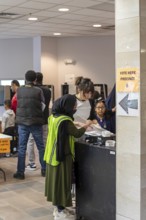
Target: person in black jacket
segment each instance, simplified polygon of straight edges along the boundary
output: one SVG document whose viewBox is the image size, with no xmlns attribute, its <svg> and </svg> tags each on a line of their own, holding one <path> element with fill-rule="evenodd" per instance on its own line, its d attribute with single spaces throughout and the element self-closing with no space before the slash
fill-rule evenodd
<svg viewBox="0 0 146 220">
<path fill-rule="evenodd" d="M 43 74 L 39 72 L 36 73 L 36 77 L 35 86 L 36 86 L 42 89 L 45 101 L 45 104 L 43 112 L 43 136 L 44 146 L 46 146 L 46 142 L 48 131 L 48 124 L 49 110 L 49 106 L 51 97 L 51 93 L 50 89 L 46 86 L 42 84 L 43 80 Z M 27 164 L 26 169 L 33 171 L 36 169 L 35 158 L 35 153 L 34 149 L 35 142 L 33 137 L 32 134 L 30 134 L 27 146 L 28 156 L 29 163 Z"/>
<path fill-rule="evenodd" d="M 16 118 L 16 123 L 18 124 L 19 144 L 18 151 L 18 155 L 17 172 L 12 176 L 15 178 L 20 179 L 24 179 L 25 177 L 24 173 L 25 171 L 25 160 L 27 144 L 30 133 L 32 133 L 33 136 L 37 146 L 39 153 L 39 158 L 41 166 L 41 172 L 42 176 L 45 176 L 46 165 L 44 159 L 43 161 L 44 153 L 43 132 L 42 126 L 43 124 L 43 116 L 42 105 L 44 102 L 44 98 L 42 90 L 39 88 L 34 86 L 34 84 L 36 77 L 36 73 L 32 70 L 30 70 L 26 72 L 25 77 L 26 85 L 17 89 L 17 99 L 18 105 L 17 103 Z"/>
</svg>

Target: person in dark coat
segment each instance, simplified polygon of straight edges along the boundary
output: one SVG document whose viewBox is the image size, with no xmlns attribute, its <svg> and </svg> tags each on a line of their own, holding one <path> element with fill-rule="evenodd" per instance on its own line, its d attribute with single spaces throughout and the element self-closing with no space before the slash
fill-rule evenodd
<svg viewBox="0 0 146 220">
<path fill-rule="evenodd" d="M 45 101 L 45 103 L 43 113 L 43 138 L 44 146 L 46 146 L 46 143 L 48 131 L 48 123 L 49 111 L 49 107 L 51 96 L 51 92 L 48 86 L 43 85 L 43 74 L 41 72 L 37 72 L 36 75 L 35 86 L 36 86 L 42 89 Z M 32 134 L 30 134 L 29 139 L 27 145 L 28 159 L 29 163 L 27 164 L 26 169 L 33 171 L 36 170 L 35 157 L 35 142 L 33 137 Z"/>
<path fill-rule="evenodd" d="M 41 166 L 41 172 L 42 176 L 45 176 L 45 171 L 46 167 L 45 162 L 43 159 L 44 155 L 43 131 L 42 128 L 43 122 L 43 118 L 42 103 L 44 103 L 44 98 L 42 90 L 39 88 L 34 86 L 34 84 L 36 77 L 36 73 L 32 70 L 30 70 L 26 72 L 25 77 L 26 85 L 17 89 L 17 99 L 16 120 L 18 127 L 19 140 L 18 155 L 17 171 L 13 176 L 14 178 L 19 179 L 24 179 L 25 177 L 24 173 L 25 171 L 25 161 L 27 144 L 30 133 L 32 134 L 35 140 L 39 153 L 39 158 Z"/>
<path fill-rule="evenodd" d="M 115 109 L 116 105 L 116 85 L 114 85 L 114 86 L 108 97 L 107 97 L 105 101 L 106 107 L 108 110 L 112 111 L 112 109 Z M 116 133 L 116 114 L 113 114 L 111 118 L 112 129 L 113 133 Z"/>
</svg>

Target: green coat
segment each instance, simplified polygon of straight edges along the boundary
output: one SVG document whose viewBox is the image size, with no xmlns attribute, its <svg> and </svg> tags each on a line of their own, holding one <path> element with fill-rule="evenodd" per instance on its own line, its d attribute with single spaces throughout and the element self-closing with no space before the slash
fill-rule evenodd
<svg viewBox="0 0 146 220">
<path fill-rule="evenodd" d="M 64 146 L 65 148 L 65 156 L 66 154 L 65 160 L 58 165 L 56 166 L 49 165 L 47 162 L 46 167 L 46 171 L 45 190 L 45 196 L 47 197 L 47 201 L 51 201 L 53 205 L 57 206 L 61 205 L 59 206 L 67 207 L 72 206 L 71 190 L 72 184 L 72 166 L 73 162 L 72 155 L 70 150 L 70 146 L 66 145 L 68 146 Z M 80 137 L 84 134 L 85 130 L 84 128 L 77 129 L 74 125 L 72 121 L 68 121 L 67 132 L 68 130 L 69 135 L 76 137 L 74 138 L 78 138 Z"/>
</svg>

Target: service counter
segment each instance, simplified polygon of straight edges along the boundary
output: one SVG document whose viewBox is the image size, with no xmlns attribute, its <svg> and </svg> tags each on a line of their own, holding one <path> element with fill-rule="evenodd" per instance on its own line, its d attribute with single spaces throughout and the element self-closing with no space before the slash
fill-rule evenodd
<svg viewBox="0 0 146 220">
<path fill-rule="evenodd" d="M 77 219 L 92 220 L 114 220 L 116 219 L 115 215 L 116 211 L 116 154 L 115 147 L 108 147 L 87 143 L 83 140 L 78 140 L 75 144 L 75 160 L 76 182 L 76 201 Z"/>
</svg>

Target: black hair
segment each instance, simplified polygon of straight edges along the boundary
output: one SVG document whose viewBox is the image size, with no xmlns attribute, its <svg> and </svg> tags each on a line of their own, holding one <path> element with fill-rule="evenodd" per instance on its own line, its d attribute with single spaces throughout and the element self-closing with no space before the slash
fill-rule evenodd
<svg viewBox="0 0 146 220">
<path fill-rule="evenodd" d="M 92 96 L 93 101 L 94 100 L 97 99 L 101 97 L 99 92 L 96 90 L 94 90 L 94 92 Z"/>
<path fill-rule="evenodd" d="M 29 82 L 34 82 L 36 79 L 36 72 L 32 70 L 28 70 L 25 75 L 25 80 Z"/>
<path fill-rule="evenodd" d="M 105 107 L 106 106 L 105 101 L 101 96 L 99 98 L 94 100 L 94 104 L 95 106 L 100 102 L 104 103 Z"/>
<path fill-rule="evenodd" d="M 92 80 L 88 78 L 78 77 L 76 80 L 75 84 L 77 88 L 78 93 L 79 91 L 83 91 L 83 94 L 91 92 L 92 93 L 94 93 L 94 85 L 92 81 L 90 81 Z"/>
<path fill-rule="evenodd" d="M 43 78 L 43 74 L 40 72 L 36 72 L 36 81 L 37 83 L 41 83 L 42 85 Z"/>
<path fill-rule="evenodd" d="M 18 80 L 12 80 L 11 85 L 14 84 L 19 87 L 20 87 L 20 84 Z"/>
<path fill-rule="evenodd" d="M 4 105 L 5 105 L 10 108 L 11 108 L 11 100 L 6 100 L 4 101 Z"/>
</svg>

